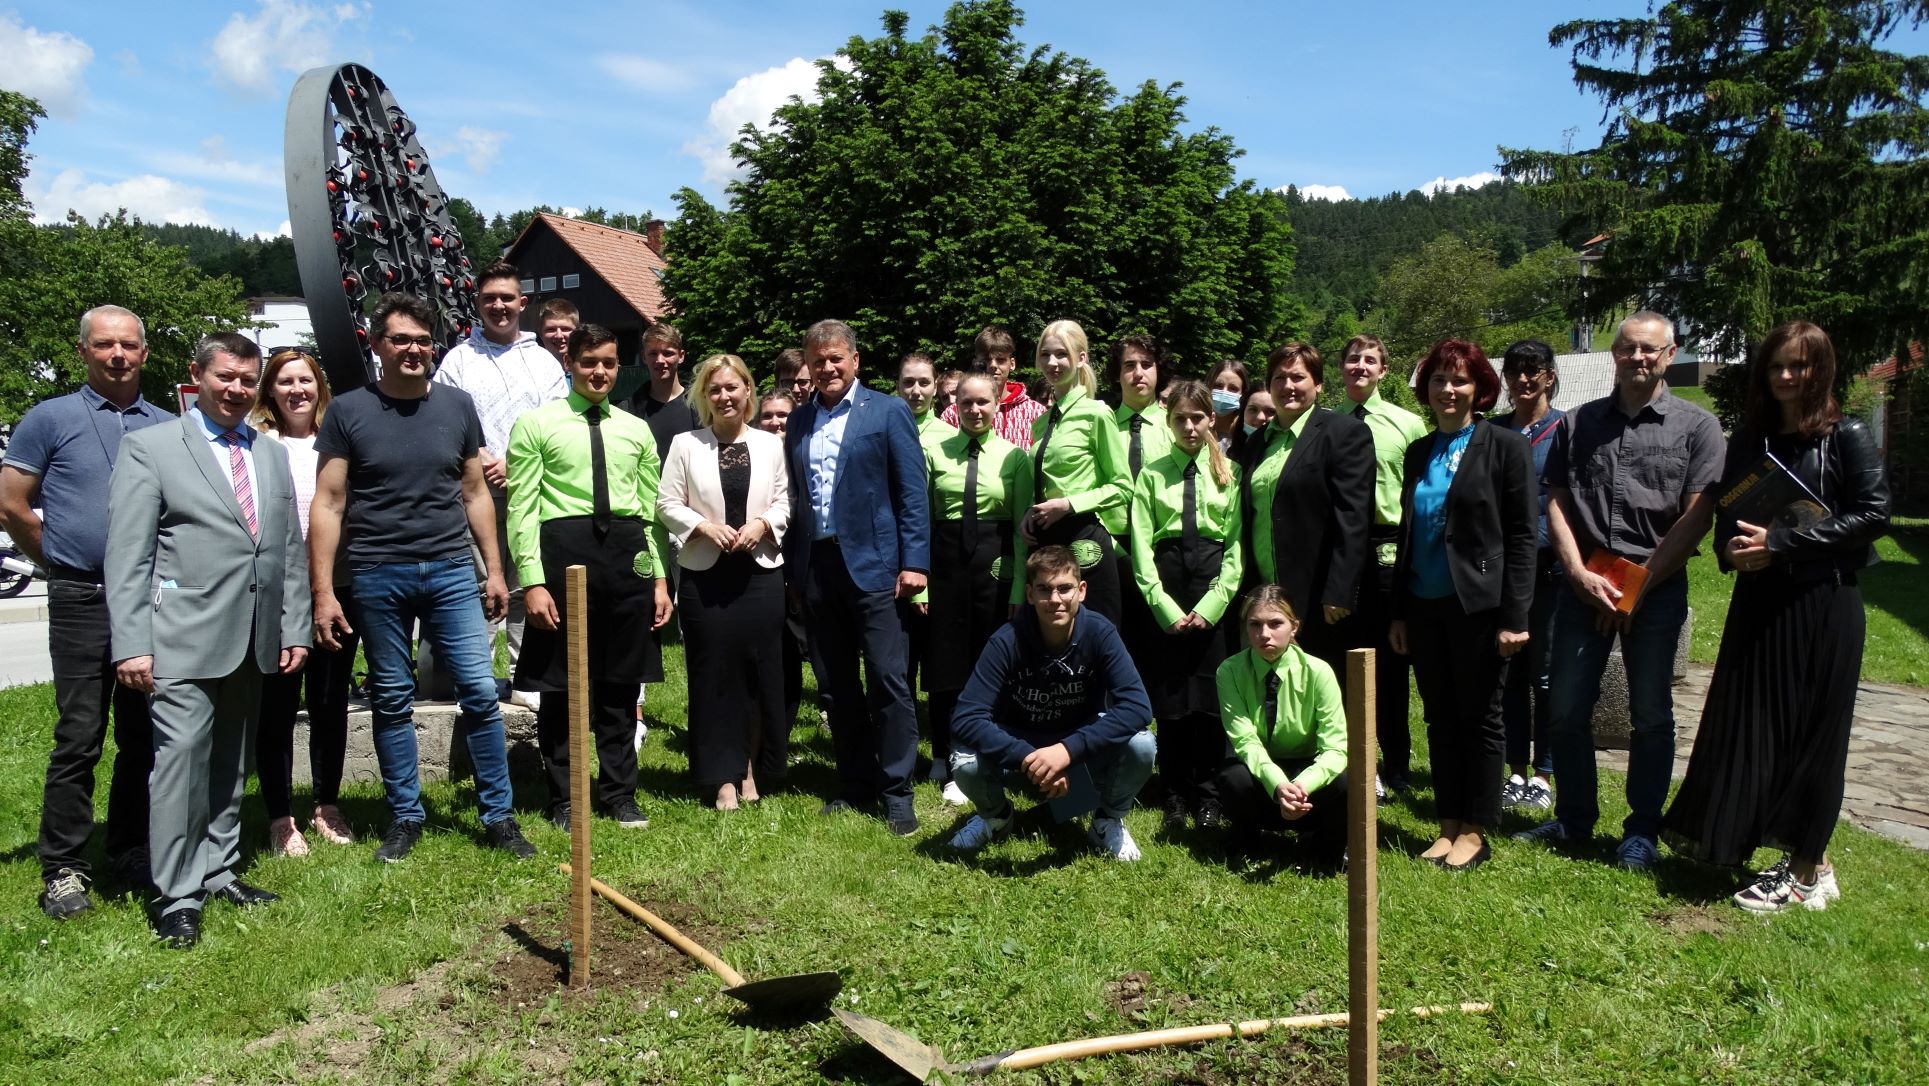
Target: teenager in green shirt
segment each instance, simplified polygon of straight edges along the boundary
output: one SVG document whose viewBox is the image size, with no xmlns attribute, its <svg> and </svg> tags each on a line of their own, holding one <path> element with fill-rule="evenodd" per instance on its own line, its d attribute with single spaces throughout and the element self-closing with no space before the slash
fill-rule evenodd
<svg viewBox="0 0 1929 1086">
<path fill-rule="evenodd" d="M 1157 632 L 1136 656 L 1158 724 L 1159 773 L 1167 789 L 1163 822 L 1168 829 L 1181 829 L 1193 813 L 1206 829 L 1220 824 L 1222 813 L 1213 777 L 1225 760 L 1226 740 L 1219 721 L 1215 674 L 1226 653 L 1226 641 L 1218 626 L 1242 579 L 1241 518 L 1237 477 L 1215 438 L 1212 394 L 1202 382 L 1187 379 L 1172 386 L 1168 412 L 1171 448 L 1139 474 L 1130 510 L 1130 534 L 1136 591 L 1144 600 Z"/>
<path fill-rule="evenodd" d="M 1095 398 L 1096 378 L 1089 361 L 1087 337 L 1078 323 L 1063 319 L 1047 325 L 1040 335 L 1036 355 L 1039 368 L 1055 390 L 1051 409 L 1033 424 L 1033 505 L 1020 530 L 1032 547 L 1054 544 L 1067 546 L 1079 563 L 1087 588 L 1085 606 L 1117 626 L 1122 622 L 1122 590 L 1115 558 L 1116 546 L 1104 519 L 1110 510 L 1127 506 L 1132 486 L 1125 446 L 1110 411 Z"/>
<path fill-rule="evenodd" d="M 1401 496 L 1404 460 L 1408 446 L 1428 434 L 1428 427 L 1418 415 L 1383 399 L 1379 391 L 1388 371 L 1387 348 L 1379 338 L 1362 333 L 1347 341 L 1340 364 L 1344 390 L 1352 416 L 1366 423 L 1372 437 L 1375 462 L 1374 511 L 1369 536 L 1371 549 L 1360 593 L 1360 609 L 1350 624 L 1349 647 L 1376 648 L 1377 736 L 1382 764 L 1375 790 L 1391 789 L 1403 793 L 1410 789 L 1411 739 L 1408 720 L 1408 657 L 1391 651 L 1387 643 L 1393 570 L 1401 521 Z"/>
<path fill-rule="evenodd" d="M 550 787 L 549 818 L 567 828 L 571 797 L 568 741 L 569 691 L 565 617 L 576 606 L 587 606 L 589 631 L 590 716 L 599 767 L 595 797 L 597 809 L 627 828 L 646 827 L 648 819 L 636 801 L 635 709 L 641 684 L 663 680 L 658 644 L 649 632 L 667 623 L 672 606 L 665 566 L 668 545 L 655 513 L 660 468 L 650 425 L 606 402 L 620 367 L 615 333 L 598 325 L 585 323 L 572 332 L 567 345 L 571 393 L 520 415 L 511 429 L 507 458 L 509 546 L 524 588 L 529 627 L 512 684 L 516 689 L 542 693 L 536 719 Z M 588 567 L 586 600 L 568 598 L 564 570 L 575 563 Z"/>
<path fill-rule="evenodd" d="M 967 801 L 950 776 L 951 717 L 958 698 L 990 636 L 1008 621 L 1015 605 L 1023 599 L 1022 571 L 1028 550 L 1016 527 L 1031 506 L 1032 465 L 1026 453 L 996 433 L 1001 387 L 991 374 L 976 372 L 963 376 L 957 390 L 958 428 L 942 424 L 944 433 L 924 442 L 932 521 L 932 571 L 927 591 L 917 605 L 928 618 L 923 677 L 927 695 L 934 779 L 944 781 L 944 800 L 958 806 Z"/>
<path fill-rule="evenodd" d="M 901 358 L 897 382 L 897 395 L 911 408 L 920 445 L 924 446 L 957 432 L 957 428 L 942 420 L 936 408 L 937 382 L 935 363 L 925 352 L 911 352 Z M 920 685 L 919 677 L 928 657 L 929 624 L 925 615 L 907 601 L 899 601 L 899 609 L 907 640 L 906 665 L 906 682 L 914 700 Z M 935 782 L 949 781 L 948 768 L 935 752 L 929 778 Z M 924 684 L 925 694 L 930 695 L 931 689 L 927 678 Z"/>
<path fill-rule="evenodd" d="M 1169 377 L 1167 357 L 1158 340 L 1145 334 L 1122 337 L 1111 349 L 1106 378 L 1118 389 L 1119 402 L 1112 415 L 1126 450 L 1128 479 L 1135 485 L 1147 467 L 1163 457 L 1173 444 L 1165 407 L 1159 396 Z M 1135 580 L 1129 501 L 1106 511 L 1101 518 L 1115 539 L 1117 572 L 1122 595 L 1120 633 L 1135 661 L 1143 667 L 1150 654 L 1158 651 L 1164 628 L 1157 622 Z"/>
<path fill-rule="evenodd" d="M 1301 624 L 1285 592 L 1277 585 L 1265 584 L 1249 593 L 1242 613 L 1248 648 L 1228 658 L 1218 669 L 1216 679 L 1222 724 L 1235 756 L 1217 779 L 1222 801 L 1233 824 L 1246 830 L 1297 829 L 1308 841 L 1316 864 L 1342 866 L 1346 846 L 1347 734 L 1339 684 L 1330 666 L 1294 643 Z"/>
</svg>

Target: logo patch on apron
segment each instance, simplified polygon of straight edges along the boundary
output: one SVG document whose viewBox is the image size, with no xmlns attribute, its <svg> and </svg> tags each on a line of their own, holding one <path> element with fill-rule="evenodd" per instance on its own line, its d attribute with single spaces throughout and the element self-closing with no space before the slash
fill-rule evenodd
<svg viewBox="0 0 1929 1086">
<path fill-rule="evenodd" d="M 650 551 L 646 548 L 636 553 L 633 559 L 632 568 L 637 576 L 647 579 L 654 579 L 654 562 Z"/>
<path fill-rule="evenodd" d="M 1081 570 L 1093 569 L 1102 559 L 1105 553 L 1099 543 L 1088 539 L 1077 539 L 1068 546 Z"/>
<path fill-rule="evenodd" d="M 1004 573 L 1004 558 L 1002 555 L 994 559 L 990 569 L 990 575 L 993 580 L 1002 581 L 1006 579 Z"/>
</svg>

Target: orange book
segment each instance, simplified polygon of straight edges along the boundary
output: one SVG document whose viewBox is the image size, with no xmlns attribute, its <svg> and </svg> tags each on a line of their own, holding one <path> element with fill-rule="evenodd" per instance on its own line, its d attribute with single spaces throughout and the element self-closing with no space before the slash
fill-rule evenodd
<svg viewBox="0 0 1929 1086">
<path fill-rule="evenodd" d="M 1616 604 L 1616 610 L 1624 614 L 1631 614 L 1649 573 L 1646 567 L 1623 558 L 1603 549 L 1595 552 L 1585 563 L 1585 569 L 1606 579 L 1622 593 Z"/>
</svg>

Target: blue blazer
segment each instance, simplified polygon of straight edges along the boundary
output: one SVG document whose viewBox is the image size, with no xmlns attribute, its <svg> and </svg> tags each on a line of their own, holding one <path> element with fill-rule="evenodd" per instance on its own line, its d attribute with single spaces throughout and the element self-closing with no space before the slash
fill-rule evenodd
<svg viewBox="0 0 1929 1086">
<path fill-rule="evenodd" d="M 930 564 L 930 522 L 924 457 L 909 407 L 899 398 L 878 393 L 858 384 L 847 395 L 853 400 L 843 437 L 832 497 L 833 533 L 838 539 L 850 577 L 858 588 L 868 592 L 893 591 L 900 570 L 928 572 Z M 804 584 L 813 541 L 820 531 L 809 492 L 808 469 L 809 440 L 819 412 L 815 395 L 795 409 L 786 426 L 785 448 L 790 470 L 791 522 L 784 543 L 786 577 L 794 584 Z"/>
</svg>

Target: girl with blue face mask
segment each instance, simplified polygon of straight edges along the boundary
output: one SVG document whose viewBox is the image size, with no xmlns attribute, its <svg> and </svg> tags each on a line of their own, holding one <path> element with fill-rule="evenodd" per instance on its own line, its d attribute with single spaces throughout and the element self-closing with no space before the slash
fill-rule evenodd
<svg viewBox="0 0 1929 1086">
<path fill-rule="evenodd" d="M 1214 435 L 1224 452 L 1234 452 L 1235 439 L 1240 433 L 1241 412 L 1250 383 L 1248 371 L 1239 359 L 1224 358 L 1214 365 L 1207 378 L 1214 415 Z"/>
</svg>

